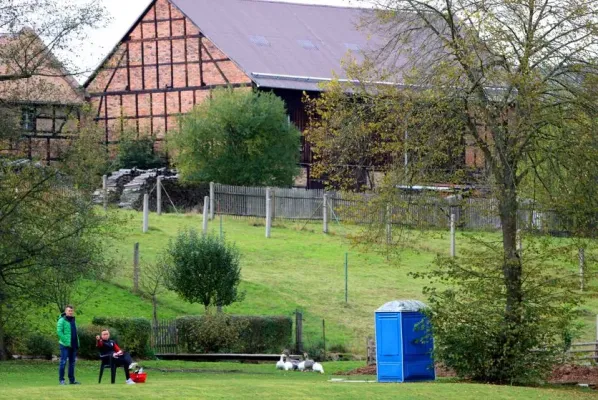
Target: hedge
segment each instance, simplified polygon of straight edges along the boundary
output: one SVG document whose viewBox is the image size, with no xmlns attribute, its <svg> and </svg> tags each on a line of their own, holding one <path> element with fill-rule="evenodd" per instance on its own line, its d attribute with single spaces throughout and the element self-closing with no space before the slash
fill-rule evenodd
<svg viewBox="0 0 598 400">
<path fill-rule="evenodd" d="M 119 346 L 130 353 L 134 357 L 145 358 L 153 356 L 150 346 L 151 334 L 151 325 L 150 321 L 144 318 L 101 317 L 93 317 L 93 324 L 105 327 L 115 328 L 119 333 Z"/>
<path fill-rule="evenodd" d="M 85 359 L 91 359 L 89 360 L 99 359 L 99 350 L 96 346 L 96 336 L 101 335 L 101 330 L 108 328 L 110 329 L 111 338 L 120 344 L 118 331 L 114 328 L 101 325 L 83 325 L 78 327 L 77 331 L 78 333 L 80 345 L 78 352 L 78 356 Z"/>
<path fill-rule="evenodd" d="M 266 353 L 279 354 L 292 343 L 292 318 L 284 316 L 228 316 L 223 313 L 210 316 L 188 316 L 176 318 L 176 323 L 178 331 L 179 344 L 184 352 L 195 353 L 240 353 L 257 354 Z"/>
<path fill-rule="evenodd" d="M 27 355 L 34 356 L 41 356 L 47 359 L 52 359 L 52 355 L 58 353 L 58 345 L 54 337 L 50 337 L 46 335 L 36 333 L 29 336 L 28 337 L 25 344 L 26 346 L 26 351 Z"/>
</svg>

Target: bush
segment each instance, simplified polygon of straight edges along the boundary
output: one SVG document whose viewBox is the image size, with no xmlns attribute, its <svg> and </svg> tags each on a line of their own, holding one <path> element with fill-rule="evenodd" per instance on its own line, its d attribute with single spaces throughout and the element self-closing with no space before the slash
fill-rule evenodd
<svg viewBox="0 0 598 400">
<path fill-rule="evenodd" d="M 193 182 L 217 182 L 225 184 L 245 186 L 291 186 L 299 172 L 298 163 L 300 140 L 301 133 L 293 124 L 289 124 L 284 101 L 272 93 L 253 91 L 244 91 L 224 89 L 214 91 L 212 96 L 195 107 L 193 111 L 181 118 L 181 131 L 174 135 L 171 142 L 174 152 L 175 164 L 184 181 Z"/>
<path fill-rule="evenodd" d="M 151 325 L 150 321 L 144 318 L 130 318 L 108 317 L 93 317 L 93 324 L 102 326 L 116 328 L 120 334 L 119 346 L 130 353 L 134 357 L 146 358 L 152 355 L 150 347 L 151 331 Z"/>
<path fill-rule="evenodd" d="M 167 163 L 164 156 L 154 150 L 154 140 L 150 137 L 135 138 L 130 134 L 124 134 L 119 144 L 118 151 L 118 164 L 120 168 L 129 168 L 148 169 L 159 168 L 167 166 Z"/>
<path fill-rule="evenodd" d="M 82 325 L 77 328 L 80 344 L 78 352 L 78 356 L 85 359 L 95 360 L 99 358 L 99 350 L 96 346 L 96 336 L 100 334 L 103 329 L 110 329 L 111 339 L 117 341 L 120 345 L 119 335 L 118 330 L 108 326 L 102 325 Z"/>
<path fill-rule="evenodd" d="M 52 355 L 57 353 L 57 343 L 55 339 L 41 334 L 33 334 L 27 338 L 26 343 L 26 354 L 32 356 L 41 356 L 51 360 Z"/>
<path fill-rule="evenodd" d="M 243 345 L 243 352 L 254 353 L 279 353 L 284 349 L 289 347 L 292 342 L 292 318 L 284 316 L 236 316 L 235 319 L 245 320 L 248 322 L 247 327 L 241 334 L 240 340 Z"/>
<path fill-rule="evenodd" d="M 241 352 L 239 345 L 239 338 L 241 333 L 246 327 L 246 321 L 236 320 L 229 315 L 218 313 L 216 314 L 207 314 L 199 318 L 185 317 L 177 321 L 177 326 L 182 326 L 179 330 L 179 340 L 183 339 L 185 351 L 189 353 L 229 353 Z"/>
<path fill-rule="evenodd" d="M 181 317 L 177 319 L 177 326 L 179 333 L 179 342 L 188 353 L 199 353 L 226 352 L 255 354 L 262 353 L 281 353 L 283 349 L 289 347 L 292 341 L 292 318 L 281 316 L 231 316 L 222 314 L 194 316 Z"/>
<path fill-rule="evenodd" d="M 236 247 L 215 236 L 199 234 L 193 229 L 179 233 L 175 240 L 171 240 L 166 252 L 166 268 L 165 286 L 190 303 L 198 303 L 203 304 L 205 308 L 218 305 L 226 306 L 243 299 L 243 293 L 238 292 L 238 286 L 240 282 L 240 256 Z"/>
<path fill-rule="evenodd" d="M 523 299 L 517 311 L 521 317 L 517 324 L 505 321 L 506 292 L 501 267 L 502 258 L 497 256 L 493 249 L 481 251 L 470 251 L 457 259 L 437 257 L 435 268 L 422 276 L 431 277 L 434 284 L 423 290 L 429 297 L 430 308 L 425 311 L 431 319 L 435 359 L 456 372 L 458 376 L 481 382 L 516 384 L 536 384 L 548 376 L 556 363 L 560 362 L 575 330 L 578 302 L 576 293 L 570 290 L 569 277 L 552 268 L 550 264 L 555 254 L 542 248 L 539 253 L 533 239 L 528 239 L 524 263 L 522 270 L 523 282 L 522 289 Z"/>
</svg>

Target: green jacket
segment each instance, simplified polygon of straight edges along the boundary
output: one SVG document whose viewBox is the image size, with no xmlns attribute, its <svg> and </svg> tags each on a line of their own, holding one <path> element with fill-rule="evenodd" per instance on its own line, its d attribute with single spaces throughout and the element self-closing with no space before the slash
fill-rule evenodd
<svg viewBox="0 0 598 400">
<path fill-rule="evenodd" d="M 71 326 L 70 322 L 66 319 L 66 315 L 64 312 L 59 318 L 57 324 L 57 333 L 60 344 L 67 347 L 71 347 Z M 78 332 L 77 333 L 77 347 L 80 347 L 80 342 Z"/>
</svg>

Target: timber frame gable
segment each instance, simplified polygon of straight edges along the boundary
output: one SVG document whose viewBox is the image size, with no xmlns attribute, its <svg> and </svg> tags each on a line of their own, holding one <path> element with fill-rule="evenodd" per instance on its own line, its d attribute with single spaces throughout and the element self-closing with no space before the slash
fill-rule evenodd
<svg viewBox="0 0 598 400">
<path fill-rule="evenodd" d="M 97 121 L 105 132 L 105 144 L 110 147 L 118 143 L 120 134 L 126 130 L 154 138 L 159 148 L 169 132 L 178 129 L 178 117 L 190 111 L 194 106 L 210 96 L 211 90 L 220 87 L 252 87 L 252 81 L 235 63 L 209 40 L 196 25 L 169 0 L 153 0 L 123 38 L 84 85 Z"/>
</svg>

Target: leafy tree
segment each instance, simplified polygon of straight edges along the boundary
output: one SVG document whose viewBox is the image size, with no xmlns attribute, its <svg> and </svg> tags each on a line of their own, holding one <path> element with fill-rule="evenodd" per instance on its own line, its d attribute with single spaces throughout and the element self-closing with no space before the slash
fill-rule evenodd
<svg viewBox="0 0 598 400">
<path fill-rule="evenodd" d="M 11 162 L 4 156 L 21 134 L 19 106 L 30 99 L 44 99 L 61 94 L 59 85 L 52 84 L 54 77 L 70 79 L 79 72 L 67 63 L 73 58 L 61 63 L 55 57 L 56 53 L 72 51 L 72 43 L 80 42 L 88 28 L 98 26 L 102 21 L 103 8 L 92 3 L 66 6 L 62 0 L 0 0 L 0 28 L 4 39 L 0 48 L 0 112 L 2 121 L 0 125 L 0 245 L 0 359 L 6 359 L 5 338 L 5 325 L 12 305 L 36 302 L 40 305 L 65 303 L 63 294 L 72 289 L 71 283 L 94 272 L 102 273 L 107 264 L 100 249 L 107 237 L 107 216 L 96 213 L 87 197 L 73 188 L 73 181 L 53 168 L 45 168 L 26 162 Z M 54 295 L 58 282 L 63 289 L 59 297 Z"/>
<path fill-rule="evenodd" d="M 239 292 L 238 288 L 241 270 L 239 253 L 236 247 L 215 236 L 207 235 L 199 235 L 194 229 L 179 233 L 176 239 L 170 242 L 166 254 L 167 269 L 165 283 L 167 288 L 174 291 L 185 300 L 191 303 L 199 303 L 204 305 L 206 311 L 212 306 L 226 306 L 243 299 L 243 293 Z"/>
<path fill-rule="evenodd" d="M 226 184 L 250 186 L 254 185 L 291 186 L 294 178 L 298 173 L 300 134 L 296 127 L 289 123 L 283 101 L 272 93 L 226 89 L 214 91 L 212 97 L 198 106 L 189 114 L 182 117 L 181 130 L 172 140 L 175 164 L 184 180 L 198 182 L 213 181 Z"/>
<path fill-rule="evenodd" d="M 147 169 L 160 168 L 167 165 L 165 157 L 154 149 L 154 140 L 148 136 L 140 136 L 131 132 L 123 132 L 120 139 L 118 147 L 118 164 L 120 168 L 132 168 Z"/>
<path fill-rule="evenodd" d="M 380 201 L 373 202 L 373 212 L 380 214 L 389 206 L 401 207 L 397 185 L 430 184 L 437 182 L 433 157 L 425 157 L 444 147 L 442 137 L 456 133 L 465 146 L 465 154 L 478 170 L 475 174 L 457 177 L 456 182 L 476 184 L 488 190 L 498 203 L 496 214 L 500 220 L 501 243 L 483 243 L 494 255 L 464 254 L 452 262 L 450 280 L 453 293 L 470 290 L 470 285 L 489 286 L 494 322 L 486 326 L 490 331 L 467 329 L 471 323 L 483 324 L 482 313 L 464 323 L 456 307 L 435 315 L 438 326 L 452 324 L 471 335 L 484 335 L 489 342 L 482 353 L 464 352 L 465 341 L 453 341 L 450 331 L 438 329 L 437 340 L 474 364 L 474 356 L 492 367 L 461 369 L 462 373 L 477 379 L 494 382 L 521 382 L 546 372 L 554 357 L 537 349 L 554 347 L 556 341 L 568 336 L 557 334 L 571 318 L 573 310 L 565 281 L 560 281 L 550 296 L 545 297 L 540 310 L 531 300 L 534 286 L 551 276 L 563 277 L 550 261 L 543 263 L 544 272 L 524 260 L 555 251 L 540 246 L 537 253 L 523 252 L 517 245 L 518 216 L 521 202 L 529 192 L 529 179 L 544 180 L 543 190 L 559 200 L 562 207 L 579 215 L 596 213 L 594 202 L 579 201 L 580 188 L 558 192 L 563 187 L 552 183 L 546 177 L 591 183 L 598 161 L 595 150 L 584 152 L 583 162 L 571 162 L 571 155 L 580 152 L 574 141 L 587 130 L 588 116 L 596 115 L 596 98 L 587 85 L 598 76 L 598 3 L 550 0 L 449 1 L 423 0 L 375 0 L 380 9 L 363 23 L 387 39 L 378 51 L 368 54 L 365 64 L 348 68 L 348 75 L 362 84 L 341 84 L 342 90 L 367 99 L 381 109 L 389 101 L 406 130 L 390 129 L 393 156 L 387 164 L 384 180 L 378 189 Z M 331 95 L 324 94 L 315 116 L 323 121 L 315 125 L 316 137 L 326 138 L 325 128 L 341 129 L 334 116 L 339 108 L 349 115 L 355 108 L 351 103 L 345 107 Z M 316 146 L 316 156 L 333 153 L 334 140 L 321 140 Z M 359 126 L 371 137 L 385 130 L 377 124 Z M 446 282 L 448 272 L 441 269 L 431 276 L 434 283 Z M 410 110 L 426 103 L 431 110 L 419 116 Z M 334 162 L 324 164 L 323 173 L 334 173 Z M 450 361 L 448 350 L 439 352 L 442 361 Z M 555 205 L 546 194 L 545 210 Z M 400 155 L 411 156 L 409 163 L 401 162 Z M 387 142 L 379 140 L 377 147 L 387 146 Z M 546 355 L 545 362 L 536 362 L 541 355 Z M 375 84 L 391 81 L 402 85 Z M 447 114 L 443 105 L 450 105 L 451 113 Z M 434 123 L 442 129 L 429 129 Z M 555 315 L 544 313 L 550 309 Z"/>
<path fill-rule="evenodd" d="M 103 248 L 108 238 L 114 233 L 110 217 L 95 210 L 90 200 L 74 189 L 67 179 L 53 168 L 37 166 L 31 163 L 17 164 L 1 160 L 0 165 L 0 341 L 3 335 L 2 316 L 5 308 L 16 298 L 23 297 L 34 300 L 40 304 L 55 304 L 59 308 L 69 301 L 75 282 L 82 278 L 100 277 L 108 270 L 109 264 L 104 255 Z"/>
</svg>

